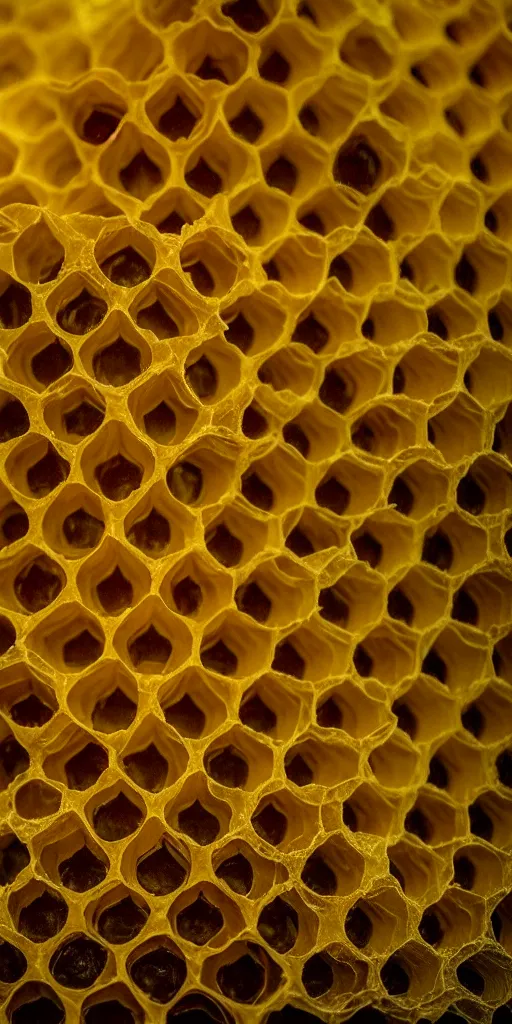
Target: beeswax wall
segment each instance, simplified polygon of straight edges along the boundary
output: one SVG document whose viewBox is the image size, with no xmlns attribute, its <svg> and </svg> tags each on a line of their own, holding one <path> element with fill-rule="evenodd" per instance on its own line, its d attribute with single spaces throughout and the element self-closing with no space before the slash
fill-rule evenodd
<svg viewBox="0 0 512 1024">
<path fill-rule="evenodd" d="M 416 1024 L 506 1024 L 512 1020 L 512 8 L 493 0 L 2 0 L 0 25 L 0 1015 L 7 1024 Z"/>
</svg>

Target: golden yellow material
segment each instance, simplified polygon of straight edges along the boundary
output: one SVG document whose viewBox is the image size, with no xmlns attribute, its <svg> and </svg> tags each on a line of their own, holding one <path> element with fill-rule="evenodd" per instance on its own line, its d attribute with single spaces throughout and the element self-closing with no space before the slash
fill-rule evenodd
<svg viewBox="0 0 512 1024">
<path fill-rule="evenodd" d="M 376 1024 L 429 1021 L 507 1024 L 512 1013 L 512 813 L 512 290 L 512 12 L 497 0 L 0 0 L 0 1017 L 9 1024 Z"/>
</svg>

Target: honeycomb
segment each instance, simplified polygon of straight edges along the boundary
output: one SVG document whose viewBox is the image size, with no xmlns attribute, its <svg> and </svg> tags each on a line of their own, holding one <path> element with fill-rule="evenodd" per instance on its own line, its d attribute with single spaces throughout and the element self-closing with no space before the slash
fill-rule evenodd
<svg viewBox="0 0 512 1024">
<path fill-rule="evenodd" d="M 497 0 L 1 0 L 0 11 L 0 1000 L 6 1024 L 381 1024 L 395 1022 L 512 1022 L 512 8 Z"/>
</svg>

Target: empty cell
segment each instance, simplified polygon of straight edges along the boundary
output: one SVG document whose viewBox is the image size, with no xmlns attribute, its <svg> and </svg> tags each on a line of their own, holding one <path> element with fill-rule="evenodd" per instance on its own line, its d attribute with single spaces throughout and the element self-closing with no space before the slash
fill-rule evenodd
<svg viewBox="0 0 512 1024">
<path fill-rule="evenodd" d="M 43 348 L 32 357 L 31 364 L 31 371 L 36 381 L 45 388 L 61 377 L 70 370 L 73 364 L 73 357 L 71 351 L 67 346 L 57 339 Z"/>
<path fill-rule="evenodd" d="M 106 842 L 114 842 L 127 837 L 137 830 L 145 816 L 140 809 L 121 789 L 117 794 L 103 804 L 97 803 L 92 812 L 92 822 L 97 835 Z"/>
<path fill-rule="evenodd" d="M 158 945 L 152 939 L 151 947 L 144 953 L 145 946 L 134 951 L 129 970 L 130 976 L 135 985 L 153 1002 L 159 1004 L 166 1004 L 174 997 L 185 981 L 187 970 L 185 961 L 170 948 L 163 944 Z"/>
<path fill-rule="evenodd" d="M 156 848 L 138 860 L 136 872 L 138 881 L 143 889 L 155 896 L 167 896 L 181 886 L 188 876 L 188 868 L 181 854 L 164 839 L 156 847 Z"/>
<path fill-rule="evenodd" d="M 18 600 L 25 610 L 32 613 L 39 611 L 46 607 L 57 598 L 65 582 L 62 572 L 57 564 L 44 555 L 30 562 L 19 571 L 14 580 L 14 592 Z"/>
<path fill-rule="evenodd" d="M 16 241 L 13 247 L 14 264 L 18 275 L 22 280 L 39 284 L 45 284 L 56 279 L 63 265 L 65 253 L 64 247 L 51 231 L 45 220 L 41 219 L 26 229 Z"/>
<path fill-rule="evenodd" d="M 21 900 L 22 905 L 17 914 L 17 930 L 32 942 L 37 943 L 42 943 L 53 937 L 60 932 L 65 925 L 68 917 L 68 908 L 66 903 L 60 895 L 53 891 L 44 887 L 34 899 L 29 899 L 29 893 L 37 890 L 28 886 L 26 897 L 21 893 L 17 893 L 17 902 Z M 39 884 L 35 883 L 39 889 Z"/>
<path fill-rule="evenodd" d="M 80 893 L 88 891 L 101 883 L 107 875 L 108 865 L 101 860 L 85 844 L 70 856 L 60 861 L 58 871 L 62 885 L 72 891 Z"/>
<path fill-rule="evenodd" d="M 23 285 L 16 281 L 3 271 L 0 277 L 0 286 L 2 290 L 0 296 L 0 329 L 15 329 L 25 325 L 32 315 L 32 301 L 30 291 Z"/>
<path fill-rule="evenodd" d="M 0 940 L 0 978 L 3 983 L 12 984 L 20 980 L 27 970 L 27 960 L 24 954 L 15 946 L 6 940 Z"/>
<path fill-rule="evenodd" d="M 59 306 L 56 316 L 56 320 L 61 329 L 73 335 L 80 336 L 87 334 L 101 323 L 107 312 L 107 304 L 104 299 L 91 293 L 87 287 L 83 287 L 75 297 Z"/>
<path fill-rule="evenodd" d="M 65 1017 L 64 1005 L 48 985 L 37 984 L 35 988 L 30 982 L 15 996 L 15 1005 L 9 1013 L 9 1017 L 13 1024 L 28 1024 L 38 1016 L 41 1021 L 46 1021 L 50 1024 L 63 1024 Z"/>
</svg>

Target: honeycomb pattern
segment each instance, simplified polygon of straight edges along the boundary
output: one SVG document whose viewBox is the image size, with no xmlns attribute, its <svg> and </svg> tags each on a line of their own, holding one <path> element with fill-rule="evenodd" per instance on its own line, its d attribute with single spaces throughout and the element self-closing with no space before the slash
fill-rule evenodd
<svg viewBox="0 0 512 1024">
<path fill-rule="evenodd" d="M 0 4 L 0 895 L 0 1003 L 6 1024 L 382 1024 L 394 1022 L 505 1024 L 512 1021 L 512 11 L 503 0 L 263 0 L 3 0 Z"/>
</svg>

